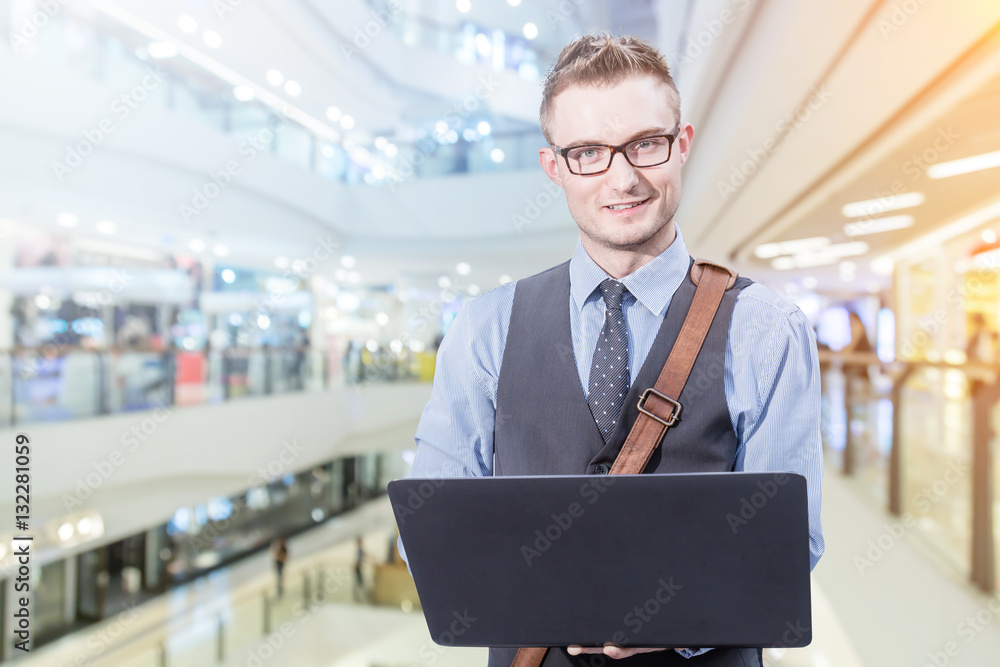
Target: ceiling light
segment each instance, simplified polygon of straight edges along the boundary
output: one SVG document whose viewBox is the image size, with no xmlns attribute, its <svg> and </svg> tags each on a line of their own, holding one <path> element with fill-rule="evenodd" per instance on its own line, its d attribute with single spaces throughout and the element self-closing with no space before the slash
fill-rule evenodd
<svg viewBox="0 0 1000 667">
<path fill-rule="evenodd" d="M 334 106 L 331 106 L 326 109 L 326 117 L 332 122 L 338 122 L 342 116 L 342 112 L 339 108 Z"/>
<path fill-rule="evenodd" d="M 383 312 L 379 312 L 375 317 L 377 323 L 382 326 L 386 326 L 389 322 L 389 318 L 387 314 Z"/>
<path fill-rule="evenodd" d="M 471 9 L 471 4 L 470 0 L 456 0 L 456 6 L 459 12 L 464 13 L 468 13 Z"/>
<path fill-rule="evenodd" d="M 874 259 L 869 263 L 869 267 L 872 272 L 879 275 L 892 275 L 894 272 L 894 261 L 890 258 L 884 256 Z"/>
<path fill-rule="evenodd" d="M 374 145 L 377 150 L 384 150 L 388 144 L 388 140 L 382 136 L 377 136 L 374 141 Z"/>
<path fill-rule="evenodd" d="M 807 268 L 832 264 L 845 257 L 862 255 L 868 252 L 869 248 L 868 243 L 859 241 L 826 246 L 817 251 L 799 253 L 792 256 L 777 257 L 770 262 L 773 269 L 780 270 L 787 270 L 799 268 Z"/>
<path fill-rule="evenodd" d="M 46 310 L 50 307 L 52 302 L 50 297 L 44 294 L 41 294 L 35 297 L 35 303 L 38 308 L 42 310 Z"/>
<path fill-rule="evenodd" d="M 298 97 L 301 93 L 301 87 L 299 83 L 293 80 L 290 80 L 285 83 L 284 88 L 285 92 L 289 95 L 293 97 Z"/>
<path fill-rule="evenodd" d="M 523 27 L 523 33 L 526 38 L 530 40 L 535 39 L 538 35 L 538 28 L 534 23 L 528 22 Z"/>
<path fill-rule="evenodd" d="M 882 218 L 871 219 L 863 221 L 844 224 L 844 232 L 850 237 L 872 234 L 907 228 L 913 225 L 915 219 L 910 215 L 896 215 Z"/>
<path fill-rule="evenodd" d="M 219 48 L 222 43 L 222 38 L 217 32 L 209 30 L 203 33 L 203 40 L 205 44 L 211 48 Z"/>
<path fill-rule="evenodd" d="M 939 179 L 993 168 L 1000 167 L 1000 151 L 996 151 L 929 166 L 926 174 L 933 179 Z"/>
<path fill-rule="evenodd" d="M 391 157 L 395 157 L 398 153 L 398 148 L 395 144 L 389 143 L 384 150 L 387 156 L 391 158 Z"/>
<path fill-rule="evenodd" d="M 190 33 L 194 33 L 197 29 L 197 23 L 194 18 L 186 14 L 180 16 L 177 22 L 178 26 L 183 32 Z"/>
<path fill-rule="evenodd" d="M 206 250 L 207 246 L 205 242 L 199 239 L 191 239 L 188 245 L 191 251 L 198 253 L 204 252 Z"/>
<path fill-rule="evenodd" d="M 155 59 L 165 59 L 174 57 L 179 53 L 177 44 L 171 41 L 161 41 L 150 43 L 147 47 L 147 52 L 149 56 Z"/>
<path fill-rule="evenodd" d="M 93 521 L 88 517 L 82 517 L 77 523 L 77 532 L 82 535 L 85 535 L 89 533 L 93 527 Z"/>
<path fill-rule="evenodd" d="M 230 250 L 227 245 L 221 244 L 215 244 L 212 248 L 212 253 L 218 257 L 225 257 L 230 254 Z"/>
<path fill-rule="evenodd" d="M 340 260 L 341 265 L 345 268 L 350 269 L 354 268 L 356 265 L 356 258 L 352 256 L 348 255 L 343 255 Z"/>
<path fill-rule="evenodd" d="M 504 161 L 505 157 L 504 151 L 499 148 L 495 148 L 491 150 L 490 155 L 491 160 L 496 163 L 500 163 Z"/>
<path fill-rule="evenodd" d="M 846 217 L 854 218 L 881 214 L 888 211 L 912 207 L 922 204 L 926 199 L 923 193 L 916 192 L 892 195 L 875 199 L 860 201 L 848 204 L 843 207 L 842 212 Z"/>
<path fill-rule="evenodd" d="M 265 330 L 269 328 L 271 324 L 271 319 L 265 314 L 260 314 L 257 318 L 257 324 L 260 329 Z"/>
<path fill-rule="evenodd" d="M 103 234 L 110 235 L 114 234 L 117 230 L 117 226 L 112 222 L 107 220 L 103 220 L 96 223 L 96 227 L 97 231 Z"/>
<path fill-rule="evenodd" d="M 278 70 L 274 69 L 269 69 L 266 74 L 266 76 L 268 83 L 274 86 L 280 86 L 284 81 L 284 77 L 282 73 Z"/>
<path fill-rule="evenodd" d="M 245 85 L 239 85 L 234 87 L 233 92 L 234 96 L 238 101 L 245 102 L 253 100 L 255 96 L 255 92 L 252 86 L 243 84 Z"/>
<path fill-rule="evenodd" d="M 460 275 L 469 275 L 471 272 L 471 266 L 465 262 L 461 262 L 456 265 L 455 271 Z"/>
<path fill-rule="evenodd" d="M 756 247 L 754 253 L 758 258 L 765 259 L 805 252 L 809 252 L 818 250 L 829 245 L 831 240 L 827 237 L 811 237 L 783 242 L 762 244 Z"/>
<path fill-rule="evenodd" d="M 348 115 L 343 115 L 340 119 L 340 123 L 343 128 L 349 130 L 355 126 L 355 122 L 352 116 Z"/>
<path fill-rule="evenodd" d="M 996 232 L 991 229 L 986 229 L 981 232 L 981 237 L 984 243 L 991 244 L 996 243 L 998 238 Z"/>
<path fill-rule="evenodd" d="M 517 7 L 521 4 L 521 0 L 507 0 L 508 4 L 513 7 Z"/>
<path fill-rule="evenodd" d="M 74 528 L 72 524 L 67 522 L 62 524 L 58 529 L 58 536 L 60 540 L 65 541 L 69 540 L 73 536 L 74 532 Z"/>
<path fill-rule="evenodd" d="M 935 229 L 921 237 L 880 257 L 893 262 L 897 260 L 910 258 L 925 251 L 940 247 L 944 243 L 960 235 L 965 234 L 1000 217 L 1000 200 L 996 200 L 990 204 L 971 213 Z"/>
<path fill-rule="evenodd" d="M 486 121 L 480 121 L 477 125 L 477 129 L 480 134 L 484 136 L 489 136 L 492 130 L 490 123 Z"/>
<path fill-rule="evenodd" d="M 475 284 L 470 284 L 467 289 L 467 293 L 471 296 L 477 296 L 482 292 L 479 286 Z"/>
<path fill-rule="evenodd" d="M 499 284 L 504 284 L 508 283 L 512 280 L 510 276 L 506 274 L 502 274 L 498 279 Z"/>
<path fill-rule="evenodd" d="M 225 283 L 230 284 L 234 283 L 236 279 L 236 273 L 231 269 L 226 268 L 221 272 L 220 276 Z"/>
<path fill-rule="evenodd" d="M 76 227 L 79 221 L 77 216 L 71 213 L 66 212 L 58 214 L 57 219 L 57 223 L 62 226 L 67 227 Z"/>
</svg>

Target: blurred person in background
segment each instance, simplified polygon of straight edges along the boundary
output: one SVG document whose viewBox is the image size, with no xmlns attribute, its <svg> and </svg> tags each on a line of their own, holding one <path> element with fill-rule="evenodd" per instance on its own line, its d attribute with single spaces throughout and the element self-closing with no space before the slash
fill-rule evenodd
<svg viewBox="0 0 1000 667">
<path fill-rule="evenodd" d="M 271 553 L 275 567 L 277 582 L 277 598 L 283 597 L 283 573 L 288 557 L 288 551 L 286 539 L 283 537 L 279 537 L 272 542 L 271 547 Z"/>
</svg>

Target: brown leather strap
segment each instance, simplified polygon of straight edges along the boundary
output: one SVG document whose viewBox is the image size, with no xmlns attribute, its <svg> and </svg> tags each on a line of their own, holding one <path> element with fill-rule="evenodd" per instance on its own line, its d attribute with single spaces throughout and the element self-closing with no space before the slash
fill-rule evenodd
<svg viewBox="0 0 1000 667">
<path fill-rule="evenodd" d="M 540 667 L 549 649 L 545 648 L 524 647 L 519 649 L 510 667 Z"/>
<path fill-rule="evenodd" d="M 668 429 L 680 417 L 681 405 L 677 400 L 681 394 L 726 291 L 735 284 L 737 274 L 722 266 L 705 260 L 696 260 L 691 270 L 691 279 L 697 286 L 694 298 L 666 362 L 653 388 L 644 391 L 639 402 L 640 412 L 609 474 L 641 474 Z M 519 648 L 511 667 L 540 667 L 549 648 Z"/>
<path fill-rule="evenodd" d="M 692 280 L 698 285 L 693 300 L 666 362 L 653 388 L 644 390 L 639 402 L 639 414 L 609 474 L 640 474 L 669 427 L 680 418 L 681 406 L 677 400 L 680 396 L 726 290 L 735 284 L 736 274 L 725 268 L 705 260 L 697 260 L 692 267 Z"/>
</svg>

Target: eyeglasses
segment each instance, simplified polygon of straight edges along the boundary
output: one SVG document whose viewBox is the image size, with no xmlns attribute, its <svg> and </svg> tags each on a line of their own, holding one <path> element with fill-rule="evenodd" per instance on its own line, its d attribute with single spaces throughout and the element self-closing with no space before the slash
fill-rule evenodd
<svg viewBox="0 0 1000 667">
<path fill-rule="evenodd" d="M 616 153 L 622 153 L 624 157 L 633 167 L 642 168 L 656 166 L 667 162 L 671 156 L 673 143 L 679 133 L 679 123 L 670 134 L 645 137 L 639 138 L 618 146 L 602 145 L 586 145 L 564 148 L 553 145 L 550 148 L 563 157 L 571 174 L 588 176 L 601 174 L 609 170 Z"/>
</svg>

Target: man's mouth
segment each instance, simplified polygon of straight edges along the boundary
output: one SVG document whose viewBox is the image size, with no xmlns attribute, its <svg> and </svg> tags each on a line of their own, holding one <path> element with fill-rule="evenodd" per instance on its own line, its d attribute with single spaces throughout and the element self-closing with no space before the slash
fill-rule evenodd
<svg viewBox="0 0 1000 667">
<path fill-rule="evenodd" d="M 648 198 L 646 199 L 630 202 L 609 205 L 605 207 L 613 211 L 621 211 L 630 209 L 641 205 L 648 201 Z"/>
</svg>

